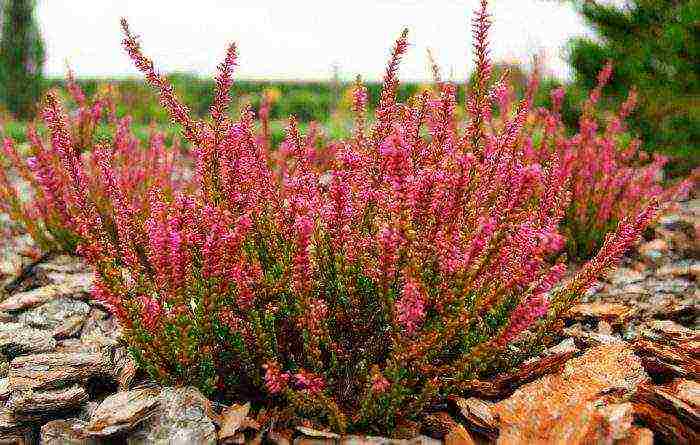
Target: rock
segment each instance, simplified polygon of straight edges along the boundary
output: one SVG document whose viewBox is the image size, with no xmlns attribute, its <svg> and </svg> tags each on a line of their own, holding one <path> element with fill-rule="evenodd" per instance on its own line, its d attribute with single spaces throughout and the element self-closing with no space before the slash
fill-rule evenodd
<svg viewBox="0 0 700 445">
<path fill-rule="evenodd" d="M 141 444 L 164 443 L 175 445 L 202 444 L 217 444 L 217 437 L 215 427 L 208 413 L 210 409 L 210 402 L 196 389 L 191 387 L 185 388 L 176 388 L 164 387 L 160 393 L 157 408 L 139 428 L 128 436 L 128 444 Z"/>
<path fill-rule="evenodd" d="M 86 317 L 82 315 L 73 315 L 68 317 L 52 330 L 52 334 L 54 338 L 59 339 L 65 339 L 77 336 L 80 332 L 83 326 Z"/>
<path fill-rule="evenodd" d="M 41 427 L 40 438 L 42 445 L 96 445 L 99 443 L 96 440 L 88 437 L 85 431 L 87 424 L 81 420 L 75 419 L 67 420 L 54 420 L 47 423 Z"/>
<path fill-rule="evenodd" d="M 655 275 L 663 277 L 665 276 L 682 277 L 689 277 L 694 275 L 692 271 L 694 267 L 697 267 L 700 263 L 694 262 L 687 260 L 676 262 L 662 267 L 657 270 Z"/>
<path fill-rule="evenodd" d="M 589 319 L 598 320 L 603 320 L 613 326 L 619 326 L 628 321 L 635 313 L 635 309 L 625 305 L 619 304 L 599 302 L 589 303 L 579 304 L 572 307 L 567 314 L 567 317 L 575 320 L 584 321 Z"/>
<path fill-rule="evenodd" d="M 556 345 L 545 350 L 544 355 L 556 355 L 575 354 L 581 351 L 576 346 L 573 338 L 566 338 Z"/>
<path fill-rule="evenodd" d="M 657 262 L 662 259 L 664 255 L 669 249 L 668 243 L 662 238 L 658 238 L 651 241 L 645 243 L 640 246 L 638 250 L 642 257 L 647 260 L 653 263 Z"/>
<path fill-rule="evenodd" d="M 84 273 L 89 273 L 89 267 L 82 258 L 69 255 L 57 255 L 41 263 L 36 266 L 37 272 L 49 276 L 53 273 L 71 274 Z M 61 282 L 59 278 L 58 280 L 53 280 L 54 283 Z"/>
<path fill-rule="evenodd" d="M 80 326 L 87 319 L 90 308 L 86 303 L 66 298 L 57 298 L 28 311 L 24 312 L 18 316 L 18 321 L 35 328 L 52 330 L 60 326 L 68 319 L 76 316 L 80 321 Z"/>
<path fill-rule="evenodd" d="M 4 378 L 0 378 L 0 400 L 5 400 L 9 397 L 10 393 L 9 380 L 7 377 L 2 377 Z"/>
<path fill-rule="evenodd" d="M 624 344 L 603 345 L 589 350 L 582 355 L 567 362 L 560 374 L 546 376 L 519 389 L 509 398 L 495 404 L 492 411 L 500 418 L 500 432 L 498 443 L 560 443 L 573 444 L 608 443 L 625 435 L 624 427 L 627 423 L 627 407 L 613 407 L 619 402 L 603 394 L 609 393 L 619 397 L 629 396 L 641 384 L 649 380 L 640 362 Z"/>
<path fill-rule="evenodd" d="M 695 381 L 683 380 L 677 380 L 671 384 L 671 389 L 676 393 L 677 397 L 692 405 L 696 407 L 700 407 L 700 383 Z"/>
<path fill-rule="evenodd" d="M 677 278 L 673 279 L 650 280 L 647 284 L 647 287 L 652 294 L 657 293 L 665 293 L 677 295 L 683 295 L 693 288 L 693 283 L 684 278 Z"/>
<path fill-rule="evenodd" d="M 115 393 L 107 397 L 92 413 L 86 432 L 90 437 L 104 437 L 131 430 L 156 410 L 160 401 L 158 389 L 149 388 Z"/>
<path fill-rule="evenodd" d="M 58 353 L 40 354 L 15 358 L 10 364 L 8 374 L 9 384 L 11 391 L 28 389 L 39 390 L 58 389 L 76 383 L 84 382 L 91 378 L 109 375 L 110 360 L 101 353 L 79 353 Z"/>
<path fill-rule="evenodd" d="M 461 425 L 455 424 L 451 430 L 444 438 L 444 445 L 476 445 L 476 443 L 467 430 Z"/>
<path fill-rule="evenodd" d="M 640 386 L 633 399 L 635 417 L 669 443 L 686 444 L 695 444 L 700 443 L 700 414 L 698 405 L 691 400 L 683 398 L 689 394 L 678 388 L 683 385 L 686 391 L 689 386 L 693 386 L 697 389 L 697 383 L 691 382 L 675 381 L 668 385 L 658 386 L 647 384 Z M 696 400 L 697 394 L 691 398 Z"/>
<path fill-rule="evenodd" d="M 339 439 L 340 435 L 330 432 L 318 430 L 302 426 L 299 426 L 295 429 L 305 436 L 309 437 L 327 439 Z"/>
<path fill-rule="evenodd" d="M 611 274 L 609 279 L 611 283 L 617 286 L 622 286 L 634 283 L 643 281 L 646 276 L 642 273 L 632 269 L 623 267 L 619 267 Z"/>
<path fill-rule="evenodd" d="M 32 329 L 21 323 L 0 323 L 0 352 L 10 359 L 22 355 L 43 353 L 53 351 L 56 347 L 56 343 L 51 332 L 42 330 Z"/>
<path fill-rule="evenodd" d="M 125 391 L 130 388 L 138 368 L 137 363 L 128 356 L 121 362 L 118 358 L 112 359 L 115 363 L 114 371 L 115 371 L 114 375 L 120 391 Z"/>
<path fill-rule="evenodd" d="M 633 405 L 629 402 L 623 403 L 615 403 L 599 407 L 597 414 L 602 418 L 603 422 L 602 423 L 607 427 L 609 436 L 614 440 L 622 440 L 628 437 L 632 427 L 633 417 Z"/>
<path fill-rule="evenodd" d="M 13 392 L 5 406 L 16 415 L 18 414 L 25 415 L 30 414 L 34 415 L 41 414 L 43 415 L 69 409 L 75 409 L 88 400 L 88 395 L 84 388 L 80 386 L 74 386 L 67 389 L 63 389 L 40 392 L 35 392 L 31 390 Z"/>
<path fill-rule="evenodd" d="M 113 339 L 118 336 L 117 321 L 106 312 L 98 308 L 92 307 L 86 321 L 85 321 L 81 335 L 81 340 L 89 343 L 91 342 L 95 343 L 95 339 L 103 339 L 108 338 Z"/>
<path fill-rule="evenodd" d="M 699 335 L 696 331 L 683 326 L 670 320 L 651 320 L 643 323 L 639 328 L 640 335 L 647 339 L 656 341 L 669 342 L 676 344 L 681 343 L 695 339 L 697 339 Z"/>
</svg>

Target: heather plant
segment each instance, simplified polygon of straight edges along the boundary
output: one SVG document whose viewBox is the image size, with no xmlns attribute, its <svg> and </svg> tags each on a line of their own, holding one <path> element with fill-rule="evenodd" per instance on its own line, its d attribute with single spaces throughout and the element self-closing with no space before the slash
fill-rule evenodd
<svg viewBox="0 0 700 445">
<path fill-rule="evenodd" d="M 82 199 L 89 199 L 99 216 L 108 240 L 112 243 L 117 243 L 115 219 L 118 215 L 107 192 L 117 186 L 124 193 L 125 203 L 136 218 L 144 219 L 148 209 L 146 195 L 150 186 L 157 185 L 164 191 L 171 191 L 178 187 L 175 153 L 165 147 L 163 136 L 155 132 L 151 136 L 148 147 L 144 148 L 130 130 L 130 117 L 117 119 L 110 94 L 102 94 L 88 99 L 69 72 L 67 88 L 76 106 L 70 115 L 64 114 L 55 92 L 47 96 L 47 105 L 42 116 L 50 134 L 49 140 L 43 140 L 33 123 L 27 127 L 28 148 L 20 150 L 10 137 L 4 136 L 0 166 L 0 212 L 8 213 L 15 226 L 15 230 L 27 232 L 41 251 L 74 253 L 82 240 L 79 228 L 84 217 L 77 210 Z M 100 124 L 112 128 L 111 140 L 98 138 L 95 131 Z M 104 170 L 107 162 L 110 166 L 109 171 Z M 77 178 L 80 182 L 70 182 Z"/>
<path fill-rule="evenodd" d="M 492 85 L 487 36 L 490 20 L 483 0 L 474 22 L 477 74 L 466 106 L 467 124 L 456 119 L 456 86 L 442 81 L 436 94 L 426 91 L 407 104 L 397 102 L 397 69 L 408 44 L 405 30 L 393 46 L 380 99 L 371 124 L 367 115 L 368 92 L 359 80 L 353 92 L 354 130 L 348 140 L 323 143 L 300 133 L 295 119 L 290 118 L 285 141 L 274 151 L 262 125 L 256 129 L 254 112 L 245 107 L 236 120 L 228 118 L 228 102 L 237 52 L 231 45 L 218 71 L 210 120 L 196 122 L 176 96 L 166 77 L 158 73 L 123 20 L 125 48 L 193 147 L 195 187 L 168 194 L 158 183 L 149 189 L 148 215 L 143 222 L 129 204 L 125 188 L 108 178 L 107 196 L 113 205 L 117 247 L 106 241 L 107 234 L 88 190 L 63 115 L 54 100 L 47 108 L 55 148 L 63 163 L 82 253 L 96 269 L 95 297 L 104 302 L 119 320 L 133 357 L 158 381 L 169 384 L 190 384 L 224 399 L 244 398 L 278 413 L 281 420 L 302 417 L 336 429 L 400 433 L 443 397 L 468 389 L 471 379 L 506 367 L 535 352 L 557 319 L 633 244 L 656 211 L 653 204 L 621 220 L 616 231 L 608 235 L 599 253 L 565 284 L 565 264 L 551 260 L 564 243 L 557 229 L 569 203 L 568 181 L 556 152 L 536 163 L 524 163 L 530 104 L 528 95 L 496 123 L 492 112 L 494 100 L 505 87 L 505 76 Z M 115 168 L 110 157 L 102 157 L 102 172 L 107 179 Z"/>
<path fill-rule="evenodd" d="M 579 261 L 590 258 L 601 246 L 607 233 L 614 229 L 623 217 L 638 213 L 653 200 L 669 207 L 675 200 L 685 196 L 698 177 L 698 171 L 693 172 L 689 178 L 671 185 L 664 184 L 664 166 L 669 159 L 659 154 L 650 155 L 640 149 L 642 141 L 629 135 L 625 122 L 637 103 L 637 92 L 633 90 L 615 113 L 606 120 L 600 119 L 601 113 L 596 107 L 604 88 L 613 74 L 613 64 L 608 62 L 598 75 L 598 83 L 582 106 L 582 112 L 576 133 L 571 135 L 562 121 L 560 112 L 565 93 L 563 88 L 554 89 L 551 94 L 552 109 L 540 108 L 534 117 L 537 138 L 526 139 L 526 158 L 538 162 L 554 153 L 560 160 L 561 175 L 570 178 L 572 197 L 562 222 L 562 234 L 567 238 L 567 251 L 571 259 Z"/>
</svg>

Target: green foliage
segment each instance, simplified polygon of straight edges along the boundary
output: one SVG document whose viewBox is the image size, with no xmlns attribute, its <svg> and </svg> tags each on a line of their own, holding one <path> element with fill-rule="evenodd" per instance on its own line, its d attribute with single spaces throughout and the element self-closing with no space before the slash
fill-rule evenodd
<svg viewBox="0 0 700 445">
<path fill-rule="evenodd" d="M 595 85 L 597 72 L 606 60 L 613 60 L 615 73 L 605 92 L 613 102 L 621 103 L 630 87 L 637 87 L 642 100 L 638 109 L 631 117 L 630 121 L 633 130 L 641 135 L 648 150 L 658 150 L 675 158 L 671 164 L 672 173 L 685 173 L 700 163 L 700 80 L 700 0 L 631 0 L 623 8 L 607 2 L 576 0 L 577 9 L 597 33 L 597 39 L 579 38 L 570 41 L 569 60 L 576 73 L 576 81 L 581 88 L 590 89 Z"/>
<path fill-rule="evenodd" d="M 42 72 L 44 61 L 44 47 L 36 21 L 33 13 L 35 5 L 35 0 L 9 0 L 0 5 L 2 9 L 2 36 L 0 40 L 0 97 L 7 110 L 19 119 L 25 119 L 31 117 L 41 94 L 42 80 Z"/>
</svg>

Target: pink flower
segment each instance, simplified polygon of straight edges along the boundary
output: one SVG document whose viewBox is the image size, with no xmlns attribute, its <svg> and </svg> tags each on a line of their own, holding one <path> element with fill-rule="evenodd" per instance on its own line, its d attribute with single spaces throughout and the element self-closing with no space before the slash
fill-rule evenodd
<svg viewBox="0 0 700 445">
<path fill-rule="evenodd" d="M 142 321 L 145 328 L 151 333 L 155 333 L 155 330 L 160 321 L 162 314 L 162 308 L 159 302 L 154 298 L 143 295 L 139 297 L 142 308 Z"/>
<path fill-rule="evenodd" d="M 302 369 L 298 373 L 294 374 L 295 384 L 299 389 L 306 390 L 312 394 L 318 394 L 322 392 L 325 386 L 323 379 L 319 376 Z"/>
<path fill-rule="evenodd" d="M 404 330 L 407 335 L 413 335 L 421 324 L 425 316 L 425 308 L 426 302 L 425 297 L 419 283 L 411 277 L 407 277 L 405 281 L 401 295 L 396 304 L 397 321 Z"/>
<path fill-rule="evenodd" d="M 372 373 L 371 380 L 371 387 L 373 392 L 378 393 L 384 393 L 390 388 L 391 384 L 377 369 Z"/>
<path fill-rule="evenodd" d="M 532 296 L 518 305 L 511 315 L 505 329 L 495 341 L 498 346 L 502 347 L 506 345 L 521 333 L 527 329 L 538 319 L 546 315 L 549 307 L 549 300 L 545 293 L 541 293 Z"/>
<path fill-rule="evenodd" d="M 275 362 L 270 362 L 263 366 L 266 372 L 264 378 L 266 388 L 270 394 L 278 394 L 287 388 L 291 377 L 289 373 L 281 371 L 280 365 Z"/>
</svg>

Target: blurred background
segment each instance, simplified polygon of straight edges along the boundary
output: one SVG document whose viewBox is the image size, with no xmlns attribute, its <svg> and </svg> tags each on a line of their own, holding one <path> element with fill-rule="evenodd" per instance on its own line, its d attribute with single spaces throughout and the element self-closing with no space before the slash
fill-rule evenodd
<svg viewBox="0 0 700 445">
<path fill-rule="evenodd" d="M 211 78 L 228 42 L 238 42 L 240 53 L 239 68 L 233 90 L 234 109 L 250 103 L 256 109 L 264 96 L 270 100 L 273 135 L 280 140 L 287 116 L 293 113 L 304 125 L 316 120 L 330 134 L 337 137 L 347 134 L 351 84 L 357 74 L 367 82 L 373 104 L 377 102 L 381 79 L 391 46 L 403 27 L 409 27 L 412 46 L 399 71 L 403 83 L 398 94 L 404 100 L 429 85 L 432 76 L 426 50 L 430 49 L 445 78 L 459 84 L 462 99 L 472 72 L 470 18 L 479 0 L 461 1 L 358 0 L 351 2 L 308 1 L 302 2 L 201 0 L 196 2 L 157 0 L 91 0 L 0 0 L 0 109 L 6 134 L 22 141 L 26 123 L 32 120 L 46 90 L 64 85 L 68 65 L 88 95 L 110 87 L 118 97 L 118 114 L 132 114 L 136 130 L 146 138 L 149 126 L 156 125 L 171 135 L 177 132 L 159 105 L 156 94 L 145 85 L 120 46 L 119 18 L 125 16 L 160 70 L 168 74 L 181 98 L 197 116 L 207 115 L 214 87 Z M 543 80 L 536 105 L 548 105 L 550 89 L 563 85 L 567 88 L 563 119 L 574 130 L 585 94 L 594 85 L 597 73 L 608 58 L 615 62 L 614 79 L 605 91 L 604 103 L 612 110 L 634 85 L 640 93 L 641 103 L 631 119 L 631 132 L 641 135 L 645 149 L 670 155 L 669 174 L 682 174 L 700 164 L 700 0 L 632 0 L 624 1 L 560 0 L 496 0 L 492 2 L 491 54 L 499 70 L 507 68 L 521 93 L 537 55 Z"/>
</svg>

